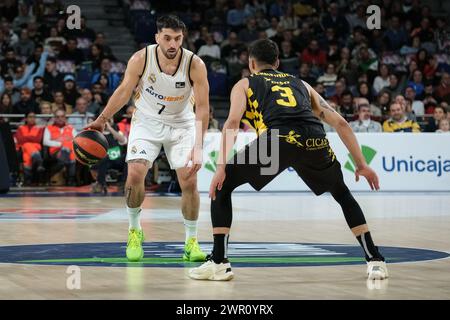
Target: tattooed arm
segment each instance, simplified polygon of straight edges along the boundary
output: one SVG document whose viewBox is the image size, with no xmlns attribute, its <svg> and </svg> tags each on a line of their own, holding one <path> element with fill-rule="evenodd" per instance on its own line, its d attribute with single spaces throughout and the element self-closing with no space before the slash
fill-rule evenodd
<svg viewBox="0 0 450 320">
<path fill-rule="evenodd" d="M 376 174 L 367 164 L 361 151 L 355 135 L 346 120 L 327 103 L 310 85 L 305 82 L 303 82 L 308 89 L 310 94 L 312 108 L 315 115 L 323 121 L 335 128 L 339 136 L 349 151 L 355 161 L 357 168 L 355 172 L 357 182 L 359 179 L 359 175 L 365 176 L 372 190 L 374 189 L 379 190 L 379 185 L 378 178 Z"/>
</svg>

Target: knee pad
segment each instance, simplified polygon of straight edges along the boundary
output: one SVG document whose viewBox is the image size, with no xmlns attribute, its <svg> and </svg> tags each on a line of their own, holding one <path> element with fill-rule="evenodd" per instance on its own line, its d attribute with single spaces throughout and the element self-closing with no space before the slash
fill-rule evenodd
<svg viewBox="0 0 450 320">
<path fill-rule="evenodd" d="M 216 199 L 211 201 L 211 216 L 213 227 L 231 227 L 232 219 L 232 210 L 231 195 L 231 191 L 227 189 L 216 190 Z"/>
</svg>

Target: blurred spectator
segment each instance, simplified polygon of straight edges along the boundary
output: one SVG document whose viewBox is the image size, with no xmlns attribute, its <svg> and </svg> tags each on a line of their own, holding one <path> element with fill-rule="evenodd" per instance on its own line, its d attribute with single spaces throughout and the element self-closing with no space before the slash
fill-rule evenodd
<svg viewBox="0 0 450 320">
<path fill-rule="evenodd" d="M 442 17 L 441 17 L 436 20 L 436 24 L 434 32 L 434 37 L 437 44 L 438 48 L 439 51 L 448 52 L 448 50 L 450 46 L 450 37 L 446 23 L 446 19 Z"/>
<path fill-rule="evenodd" d="M 30 64 L 34 63 L 35 65 L 33 72 L 35 72 L 39 69 L 43 52 L 44 52 L 44 49 L 42 45 L 41 44 L 37 44 L 39 45 L 36 45 L 33 52 L 26 60 L 26 64 L 30 65 Z M 44 65 L 41 69 L 44 70 L 45 66 L 45 62 Z M 47 60 L 43 61 L 46 62 L 46 61 Z"/>
<path fill-rule="evenodd" d="M 44 51 L 41 55 L 38 67 L 35 62 L 34 62 L 29 65 L 27 65 L 25 71 L 23 66 L 18 66 L 15 73 L 14 78 L 14 83 L 15 87 L 20 88 L 24 87 L 33 88 L 33 79 L 37 76 L 43 76 L 48 55 L 48 52 Z"/>
<path fill-rule="evenodd" d="M 209 131 L 213 131 L 217 132 L 220 131 L 219 124 L 218 120 L 214 118 L 214 107 L 210 105 L 209 120 L 208 132 Z"/>
<path fill-rule="evenodd" d="M 26 25 L 30 23 L 35 21 L 35 19 L 30 13 L 30 11 L 28 5 L 24 2 L 20 2 L 19 5 L 19 12 L 18 16 L 15 17 L 12 23 L 12 26 L 15 31 L 20 30 L 21 25 Z"/>
<path fill-rule="evenodd" d="M 16 0 L 5 0 L 0 7 L 0 16 L 5 18 L 8 22 L 12 22 L 14 19 L 18 14 L 18 5 Z"/>
<path fill-rule="evenodd" d="M 120 131 L 127 137 L 129 136 L 131 126 L 131 122 L 134 112 L 136 109 L 137 108 L 133 105 L 131 105 L 126 108 L 126 112 L 123 119 L 117 124 Z"/>
<path fill-rule="evenodd" d="M 36 123 L 39 126 L 46 126 L 52 123 L 53 119 L 52 118 L 53 114 L 52 109 L 52 105 L 50 102 L 46 101 L 41 101 L 39 106 L 40 112 L 40 116 L 45 115 L 48 117 L 41 117 L 37 118 Z"/>
<path fill-rule="evenodd" d="M 414 36 L 409 43 L 402 46 L 400 50 L 400 54 L 404 55 L 415 54 L 418 52 L 421 47 L 421 41 L 419 36 Z"/>
<path fill-rule="evenodd" d="M 364 81 L 363 81 L 359 83 L 357 89 L 357 96 L 360 97 L 368 99 L 370 103 L 372 101 L 372 97 L 368 83 Z"/>
<path fill-rule="evenodd" d="M 404 98 L 403 100 L 404 110 L 405 108 L 405 114 L 408 120 L 417 121 L 417 118 L 413 110 L 412 109 L 412 101 L 409 99 L 408 98 Z M 401 95 L 397 97 L 401 97 L 403 98 Z"/>
<path fill-rule="evenodd" d="M 280 25 L 286 30 L 294 30 L 298 28 L 300 20 L 296 15 L 294 9 L 293 11 L 292 3 L 288 3 L 286 7 L 286 9 L 285 14 L 280 17 Z"/>
<path fill-rule="evenodd" d="M 367 21 L 365 9 L 366 9 L 364 5 L 360 4 L 356 7 L 355 13 L 354 14 L 350 14 L 346 16 L 349 26 L 349 27 L 352 31 L 355 27 L 360 27 L 365 29 L 367 27 L 366 22 Z"/>
<path fill-rule="evenodd" d="M 347 121 L 353 118 L 354 112 L 353 101 L 353 97 L 352 93 L 348 90 L 347 90 L 342 93 L 341 103 L 339 104 L 340 108 L 340 112 L 341 114 Z"/>
<path fill-rule="evenodd" d="M 434 132 L 439 129 L 439 122 L 443 120 L 443 119 L 447 119 L 447 110 L 441 106 L 440 107 L 439 105 L 434 108 L 433 117 L 429 119 L 428 123 L 425 129 L 425 132 Z"/>
<path fill-rule="evenodd" d="M 450 104 L 450 74 L 446 72 L 444 72 L 441 77 L 441 79 L 438 87 L 436 88 L 435 92 L 435 96 L 441 101 L 445 101 Z"/>
<path fill-rule="evenodd" d="M 66 114 L 64 110 L 57 110 L 54 114 L 54 123 L 46 127 L 44 131 L 43 144 L 44 146 L 49 148 L 49 154 L 52 159 L 56 161 L 56 166 L 53 170 L 55 173 L 66 167 L 66 183 L 71 186 L 75 186 L 75 155 L 73 149 L 73 144 L 72 142 L 77 133 L 73 127 L 67 124 Z"/>
<path fill-rule="evenodd" d="M 450 120 L 448 119 L 442 119 L 439 123 L 439 129 L 435 131 L 438 133 L 450 133 Z"/>
<path fill-rule="evenodd" d="M 434 40 L 434 33 L 430 25 L 430 23 L 429 18 L 425 17 L 421 20 L 420 25 L 420 27 L 416 28 L 411 32 L 410 36 L 411 38 L 417 36 L 419 37 L 422 43 L 432 43 Z"/>
<path fill-rule="evenodd" d="M 11 97 L 8 93 L 4 92 L 0 97 L 0 114 L 11 114 L 13 110 L 13 106 Z M 8 118 L 0 117 L 0 123 L 3 122 L 8 121 Z"/>
<path fill-rule="evenodd" d="M 4 59 L 0 61 L 0 70 L 1 72 L 3 77 L 8 76 L 14 76 L 16 68 L 22 65 L 22 63 L 16 57 L 14 49 L 10 47 L 5 50 L 5 52 Z"/>
<path fill-rule="evenodd" d="M 101 193 L 106 194 L 107 192 L 106 176 L 109 169 L 116 169 L 122 172 L 124 171 L 125 161 L 125 155 L 121 148 L 123 146 L 127 144 L 127 138 L 125 134 L 119 130 L 119 129 L 111 118 L 106 124 L 105 129 L 103 133 L 107 140 L 109 148 L 107 157 L 106 157 L 91 168 L 91 173 L 95 180 L 94 184 L 92 186 L 92 193 Z"/>
<path fill-rule="evenodd" d="M 357 66 L 351 58 L 349 48 L 345 47 L 343 47 L 340 52 L 340 59 L 337 66 L 336 70 L 340 77 L 344 77 L 350 84 L 354 84 L 356 81 Z"/>
<path fill-rule="evenodd" d="M 20 90 L 20 99 L 13 107 L 13 113 L 20 114 L 26 114 L 31 112 L 38 113 L 39 113 L 39 108 L 37 103 L 33 100 L 32 99 L 32 93 L 30 89 L 26 87 Z"/>
<path fill-rule="evenodd" d="M 308 83 L 310 83 L 310 84 L 315 82 L 315 78 L 311 75 L 310 71 L 310 67 L 309 64 L 305 63 L 302 63 L 299 69 L 299 72 L 298 77 Z"/>
<path fill-rule="evenodd" d="M 248 17 L 246 23 L 246 27 L 240 30 L 238 34 L 238 37 L 241 42 L 248 43 L 252 42 L 258 38 L 258 32 L 256 23 L 256 19 L 252 17 Z"/>
<path fill-rule="evenodd" d="M 34 89 L 32 91 L 32 98 L 35 102 L 39 104 L 41 101 L 45 101 L 52 102 L 53 98 L 51 94 L 46 90 L 44 88 L 44 78 L 41 76 L 37 76 L 35 77 L 34 78 L 33 84 Z"/>
<path fill-rule="evenodd" d="M 51 92 L 62 90 L 64 77 L 56 68 L 56 61 L 55 59 L 51 57 L 47 59 L 45 69 L 44 78 L 44 82 L 47 90 Z"/>
<path fill-rule="evenodd" d="M 401 94 L 403 91 L 403 87 L 400 81 L 399 80 L 399 76 L 394 73 L 393 73 L 389 75 L 389 85 L 382 90 L 384 91 L 388 91 L 391 96 L 395 96 Z"/>
<path fill-rule="evenodd" d="M 59 55 L 66 44 L 66 39 L 58 34 L 57 28 L 55 27 L 51 27 L 50 30 L 50 36 L 45 39 L 44 44 L 47 50 L 51 52 L 55 55 Z"/>
<path fill-rule="evenodd" d="M 243 45 L 239 42 L 237 34 L 234 32 L 230 32 L 228 36 L 227 40 L 223 41 L 221 49 L 221 57 L 226 60 L 229 61 L 233 59 L 237 59 L 238 57 L 238 53 L 243 47 Z"/>
<path fill-rule="evenodd" d="M 93 84 L 99 81 L 102 74 L 106 75 L 108 82 L 108 88 L 111 93 L 117 88 L 120 82 L 121 78 L 119 74 L 110 71 L 111 69 L 111 63 L 110 59 L 106 58 L 104 58 L 101 62 L 100 70 L 97 71 L 92 75 L 91 82 Z"/>
<path fill-rule="evenodd" d="M 422 81 L 423 79 L 422 73 L 420 70 L 416 70 L 413 72 L 413 76 L 411 80 L 409 82 L 408 80 L 407 86 L 412 87 L 414 90 L 418 99 L 424 98 L 423 97 L 424 89 L 424 85 Z"/>
<path fill-rule="evenodd" d="M 302 58 L 302 62 L 308 63 L 315 66 L 322 67 L 326 64 L 326 53 L 319 48 L 317 40 L 313 39 L 314 40 L 311 40 L 307 48 L 303 50 L 301 58 Z"/>
<path fill-rule="evenodd" d="M 265 30 L 266 33 L 268 38 L 270 38 L 274 37 L 277 33 L 279 21 L 280 20 L 276 17 L 272 16 L 270 22 L 270 27 Z"/>
<path fill-rule="evenodd" d="M 272 3 L 269 9 L 269 16 L 274 16 L 278 18 L 285 15 L 286 9 L 286 5 L 284 0 L 277 0 L 273 3 Z"/>
<path fill-rule="evenodd" d="M 389 86 L 390 84 L 389 73 L 389 69 L 387 65 L 385 64 L 380 64 L 378 74 L 379 72 L 379 75 L 375 77 L 373 84 L 373 90 L 375 95 L 376 95 L 384 88 Z"/>
<path fill-rule="evenodd" d="M 358 100 L 357 108 L 358 112 L 358 119 L 349 123 L 351 127 L 354 132 L 382 132 L 382 128 L 381 124 L 376 121 L 371 120 L 371 115 L 370 106 L 368 100 L 363 98 Z"/>
<path fill-rule="evenodd" d="M 100 68 L 102 59 L 104 58 L 103 48 L 100 45 L 94 44 L 90 47 L 89 55 L 88 53 L 87 61 L 90 62 L 93 70 L 96 70 Z"/>
<path fill-rule="evenodd" d="M 4 89 L 3 93 L 7 93 L 11 98 L 12 103 L 13 105 L 19 101 L 20 99 L 20 92 L 14 85 L 13 78 L 9 76 L 6 76 L 4 80 Z M 0 77 L 0 81 L 1 83 L 1 79 Z M 2 91 L 1 89 L 0 92 Z"/>
<path fill-rule="evenodd" d="M 339 37 L 344 37 L 349 31 L 349 26 L 346 18 L 339 14 L 339 10 L 338 6 L 336 2 L 333 2 L 328 5 L 328 9 L 329 13 L 324 16 L 321 21 L 322 25 L 324 29 L 333 28 L 336 32 Z"/>
<path fill-rule="evenodd" d="M 101 84 L 98 82 L 92 85 L 91 91 L 93 95 L 95 103 L 96 101 L 100 106 L 100 113 L 102 109 L 106 105 L 108 98 L 108 96 L 104 91 Z"/>
<path fill-rule="evenodd" d="M 214 43 L 214 39 L 212 34 L 208 34 L 207 38 L 206 39 L 206 44 L 201 46 L 197 54 L 200 58 L 201 57 L 207 56 L 214 59 L 220 59 L 221 57 L 220 47 L 216 44 Z"/>
<path fill-rule="evenodd" d="M 96 38 L 96 34 L 94 30 L 86 26 L 86 18 L 83 16 L 81 16 L 80 23 L 80 29 L 73 29 L 72 34 L 73 37 L 80 38 L 85 38 L 89 39 L 92 44 Z"/>
<path fill-rule="evenodd" d="M 419 124 L 416 121 L 408 120 L 405 114 L 404 108 L 400 104 L 396 103 L 392 103 L 390 106 L 390 118 L 383 123 L 383 132 L 421 132 Z"/>
<path fill-rule="evenodd" d="M 405 90 L 405 98 L 407 98 L 413 101 L 412 106 L 412 108 L 416 116 L 423 116 L 425 113 L 425 109 L 424 104 L 422 101 L 418 100 L 416 100 L 416 93 L 414 87 L 408 86 Z"/>
<path fill-rule="evenodd" d="M 81 95 L 85 100 L 87 104 L 87 112 L 97 115 L 99 114 L 100 106 L 93 98 L 93 96 L 91 90 L 87 88 L 81 90 Z"/>
<path fill-rule="evenodd" d="M 384 90 L 380 91 L 377 97 L 377 99 L 375 103 L 371 104 L 371 113 L 373 116 L 380 117 L 384 115 L 388 115 L 389 113 L 389 108 L 390 104 L 391 96 L 388 91 Z"/>
<path fill-rule="evenodd" d="M 290 41 L 283 41 L 281 45 L 281 51 L 279 57 L 280 62 L 280 66 L 279 68 L 281 71 L 293 74 L 298 69 L 299 63 L 299 59 L 297 55 L 294 51 L 292 47 L 292 45 Z"/>
<path fill-rule="evenodd" d="M 342 79 L 338 79 L 340 80 L 336 81 L 334 93 L 331 97 L 326 97 L 333 101 L 337 104 L 340 105 L 342 104 L 342 100 L 343 94 L 347 92 L 347 91 L 351 93 L 351 91 L 347 89 L 345 81 Z M 326 96 L 330 93 L 326 91 L 324 93 Z M 324 85 L 323 88 L 325 89 Z M 353 94 L 352 97 L 353 99 Z"/>
<path fill-rule="evenodd" d="M 63 89 L 64 99 L 67 103 L 71 105 L 75 105 L 77 98 L 81 96 L 80 95 L 76 87 L 75 78 L 72 74 L 67 74 L 64 78 L 64 85 Z"/>
<path fill-rule="evenodd" d="M 39 174 L 45 171 L 43 165 L 43 161 L 41 153 L 42 147 L 43 128 L 37 125 L 36 124 L 36 114 L 33 112 L 26 113 L 25 124 L 18 127 L 15 137 L 17 142 L 17 146 L 22 150 L 22 158 L 24 169 L 25 185 L 29 185 L 32 180 L 34 170 Z"/>
<path fill-rule="evenodd" d="M 326 90 L 327 88 L 328 87 L 334 87 L 336 83 L 337 79 L 337 75 L 335 71 L 335 67 L 334 64 L 330 63 L 327 65 L 326 72 L 316 80 L 318 81 L 316 82 L 323 83 L 324 86 Z"/>
<path fill-rule="evenodd" d="M 111 48 L 106 44 L 105 40 L 105 36 L 103 32 L 97 32 L 94 44 L 101 47 L 103 52 L 104 56 L 108 57 L 113 60 L 115 59 L 112 52 Z"/>
<path fill-rule="evenodd" d="M 267 34 L 265 30 L 269 28 L 270 27 L 270 23 L 269 22 L 266 18 L 264 12 L 261 10 L 257 10 L 256 15 L 255 13 L 256 27 L 259 33 L 258 39 L 264 39 L 268 38 Z"/>
<path fill-rule="evenodd" d="M 231 26 L 233 31 L 237 32 L 244 24 L 245 19 L 247 16 L 247 14 L 244 8 L 243 1 L 241 0 L 234 0 L 234 8 L 228 11 L 227 16 L 227 25 Z"/>
<path fill-rule="evenodd" d="M 33 41 L 29 39 L 28 33 L 28 29 L 22 29 L 20 34 L 20 38 L 18 42 L 16 43 L 14 47 L 15 51 L 18 56 L 26 57 L 30 56 L 33 52 L 35 47 L 35 45 Z"/>
<path fill-rule="evenodd" d="M 228 62 L 228 70 L 230 77 L 232 80 L 236 80 L 240 79 L 241 71 L 242 69 L 247 67 L 248 65 L 248 54 L 247 50 L 243 50 L 238 54 L 238 58 L 237 60 L 233 60 Z"/>
<path fill-rule="evenodd" d="M 75 110 L 71 115 L 76 117 L 70 117 L 68 120 L 68 124 L 70 124 L 76 130 L 81 132 L 87 125 L 90 118 L 94 119 L 95 115 L 94 114 L 87 111 L 88 106 L 86 101 L 83 97 L 79 97 L 76 101 Z"/>
<path fill-rule="evenodd" d="M 76 38 L 68 38 L 67 43 L 63 48 L 58 57 L 61 60 L 69 60 L 73 62 L 77 65 L 81 64 L 84 60 L 84 55 L 81 49 L 77 48 L 78 42 Z"/>
<path fill-rule="evenodd" d="M 61 110 L 65 111 L 66 114 L 71 114 L 73 111 L 72 105 L 66 103 L 65 100 L 64 96 L 63 91 L 58 90 L 54 92 L 53 97 L 54 102 L 52 104 L 52 111 L 53 113 L 57 111 L 57 110 Z"/>
<path fill-rule="evenodd" d="M 397 51 L 404 45 L 406 44 L 408 37 L 404 29 L 401 25 L 399 16 L 393 15 L 389 22 L 389 27 L 385 33 L 385 37 L 387 41 L 387 50 Z"/>
</svg>

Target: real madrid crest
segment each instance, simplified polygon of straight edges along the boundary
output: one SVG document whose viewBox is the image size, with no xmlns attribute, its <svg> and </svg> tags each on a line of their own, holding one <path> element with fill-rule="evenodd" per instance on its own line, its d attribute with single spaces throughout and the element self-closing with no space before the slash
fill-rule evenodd
<svg viewBox="0 0 450 320">
<path fill-rule="evenodd" d="M 137 150 L 136 146 L 133 146 L 131 150 L 131 153 L 134 154 L 138 151 Z"/>
<path fill-rule="evenodd" d="M 153 73 L 152 73 L 148 76 L 148 80 L 153 83 L 156 81 L 156 75 Z"/>
</svg>

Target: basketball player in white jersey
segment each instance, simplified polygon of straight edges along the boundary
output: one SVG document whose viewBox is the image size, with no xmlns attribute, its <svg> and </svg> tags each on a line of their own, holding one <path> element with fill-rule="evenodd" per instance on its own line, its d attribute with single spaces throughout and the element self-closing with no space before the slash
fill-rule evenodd
<svg viewBox="0 0 450 320">
<path fill-rule="evenodd" d="M 186 29 L 185 24 L 175 16 L 164 16 L 157 19 L 156 45 L 150 45 L 134 54 L 129 61 L 122 82 L 112 95 L 102 113 L 89 127 L 102 131 L 107 121 L 128 102 L 134 90 L 135 112 L 132 119 L 127 153 L 128 173 L 125 189 L 127 211 L 129 216 L 129 233 L 126 254 L 129 261 L 140 261 L 144 254 L 142 247 L 144 236 L 140 223 L 140 214 L 145 195 L 144 178 L 163 146 L 171 167 L 176 171 L 182 192 L 182 207 L 186 236 L 183 259 L 187 261 L 204 261 L 207 255 L 200 249 L 197 239 L 197 223 L 199 208 L 199 196 L 197 188 L 197 172 L 201 167 L 203 138 L 209 122 L 209 87 L 206 67 L 202 60 L 191 52 L 181 47 L 183 42 L 183 33 Z M 193 112 L 194 98 L 195 96 L 195 113 Z"/>
</svg>

